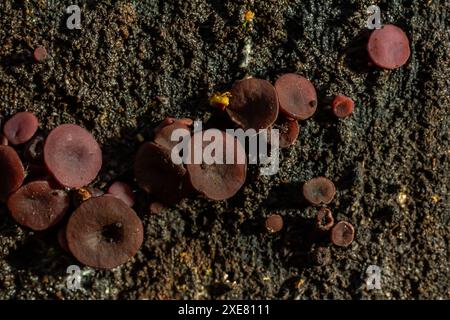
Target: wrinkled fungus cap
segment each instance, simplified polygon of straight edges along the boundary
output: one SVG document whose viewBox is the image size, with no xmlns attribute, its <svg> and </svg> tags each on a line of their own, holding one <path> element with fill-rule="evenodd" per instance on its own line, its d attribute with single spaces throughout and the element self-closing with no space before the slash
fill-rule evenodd
<svg viewBox="0 0 450 320">
<path fill-rule="evenodd" d="M 134 211 L 122 201 L 112 196 L 102 196 L 95 198 L 91 198 L 85 202 L 73 213 L 68 222 L 66 232 L 67 243 L 70 251 L 79 262 L 91 267 L 105 269 L 110 269 L 118 266 L 124 263 L 134 256 L 140 247 L 143 241 L 143 226 L 141 221 Z"/>
<path fill-rule="evenodd" d="M 344 221 L 340 221 L 332 228 L 331 233 L 331 239 L 332 243 L 338 246 L 344 246 L 344 247 L 349 245 L 353 242 L 354 236 L 355 230 L 354 232 L 354 227 L 349 223 Z"/>
<path fill-rule="evenodd" d="M 37 231 L 48 229 L 60 221 L 66 212 L 70 203 L 70 199 L 67 193 L 63 190 L 55 188 L 47 181 L 34 181 L 23 186 L 9 197 L 7 204 L 13 218 L 20 224 Z"/>
<path fill-rule="evenodd" d="M 314 205 L 327 204 L 331 202 L 336 192 L 335 186 L 334 186 L 333 182 L 328 179 L 324 177 L 318 177 L 311 179 L 304 183 L 303 188 L 303 195 L 306 200 L 310 203 Z"/>
</svg>

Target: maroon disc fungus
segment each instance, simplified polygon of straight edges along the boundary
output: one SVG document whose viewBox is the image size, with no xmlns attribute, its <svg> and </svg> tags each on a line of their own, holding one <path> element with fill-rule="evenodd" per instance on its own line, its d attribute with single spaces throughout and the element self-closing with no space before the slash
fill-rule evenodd
<svg viewBox="0 0 450 320">
<path fill-rule="evenodd" d="M 317 177 L 309 180 L 304 183 L 303 188 L 303 196 L 310 204 L 314 205 L 327 204 L 331 202 L 336 192 L 335 186 L 334 186 L 333 182 L 328 179 L 324 177 Z"/>
<path fill-rule="evenodd" d="M 39 46 L 41 47 L 38 47 L 34 50 L 33 57 L 35 61 L 36 62 L 40 63 L 45 61 L 47 57 L 47 51 L 45 47 Z"/>
<path fill-rule="evenodd" d="M 150 202 L 149 208 L 149 212 L 152 214 L 156 215 L 162 213 L 165 208 L 165 206 L 161 203 L 156 201 L 151 203 Z"/>
<path fill-rule="evenodd" d="M 367 46 L 368 53 L 371 60 L 376 66 L 386 69 L 393 69 L 401 67 L 406 63 L 410 56 L 410 47 L 408 38 L 402 29 L 394 25 L 388 25 L 383 26 L 381 29 L 377 29 L 372 32 L 369 38 Z"/>
<path fill-rule="evenodd" d="M 207 165 L 205 159 L 199 163 L 195 161 L 195 157 L 194 153 L 201 155 L 205 155 L 205 149 L 209 147 L 210 142 L 204 141 L 205 131 L 195 133 L 192 138 L 188 150 L 188 154 L 187 158 L 190 160 L 186 167 L 191 185 L 197 191 L 208 198 L 214 200 L 224 200 L 230 198 L 236 194 L 245 182 L 247 169 L 245 151 L 241 144 L 235 137 L 216 129 L 210 129 L 207 131 L 213 130 L 216 134 L 214 135 L 217 139 L 221 149 L 216 151 L 221 154 L 216 158 L 220 161 L 213 161 Z M 226 161 L 227 156 L 232 161 Z"/>
<path fill-rule="evenodd" d="M 79 208 L 77 208 L 70 218 L 67 225 L 66 234 L 67 243 L 70 251 L 79 262 L 91 267 L 105 269 L 110 269 L 118 266 L 124 263 L 134 256 L 140 247 L 143 241 L 143 226 L 141 221 L 134 211 L 122 201 L 112 196 L 100 196 L 102 197 L 92 198 L 83 203 Z"/>
<path fill-rule="evenodd" d="M 70 199 L 67 193 L 63 190 L 55 188 L 47 181 L 34 181 L 23 186 L 15 192 L 8 198 L 7 205 L 13 218 L 20 224 L 37 231 L 48 229 L 60 221 L 66 212 L 70 203 Z"/>
<path fill-rule="evenodd" d="M 7 199 L 8 195 L 17 190 L 21 186 L 23 182 L 25 177 L 25 173 L 23 165 L 18 155 L 14 149 L 8 146 L 0 145 L 0 201 L 4 201 Z"/>
<path fill-rule="evenodd" d="M 335 245 L 340 246 L 344 246 L 344 247 L 349 245 L 353 242 L 354 236 L 355 230 L 354 232 L 354 227 L 349 223 L 344 221 L 340 221 L 332 228 L 331 233 L 331 242 Z"/>
<path fill-rule="evenodd" d="M 7 145 L 9 144 L 8 140 L 4 135 L 0 133 L 0 145 L 8 146 Z"/>
<path fill-rule="evenodd" d="M 123 201 L 125 203 L 131 207 L 134 205 L 135 201 L 135 196 L 131 187 L 127 184 L 123 182 L 117 181 L 116 180 L 108 189 L 108 193 Z"/>
<path fill-rule="evenodd" d="M 339 118 L 342 118 L 350 116 L 353 112 L 354 108 L 354 103 L 352 99 L 343 95 L 337 95 L 334 99 L 332 103 L 332 110 L 335 116 Z"/>
<path fill-rule="evenodd" d="M 3 128 L 3 133 L 8 140 L 10 144 L 16 145 L 24 143 L 31 139 L 36 132 L 38 128 L 39 124 L 38 120 L 35 115 L 29 112 L 19 112 L 10 118 L 5 124 Z"/>
<path fill-rule="evenodd" d="M 45 163 L 49 171 L 60 184 L 66 187 L 72 187 L 77 188 L 85 186 L 95 179 L 102 165 L 102 153 L 100 147 L 92 135 L 86 130 L 79 126 L 71 124 L 63 124 L 52 130 L 45 141 L 43 153 Z"/>
<path fill-rule="evenodd" d="M 272 233 L 279 232 L 283 227 L 283 220 L 281 216 L 277 214 L 273 214 L 268 217 L 267 218 L 265 222 L 265 226 L 268 232 Z"/>
<path fill-rule="evenodd" d="M 261 129 L 265 129 L 271 126 L 277 119 L 279 108 L 277 94 L 273 85 L 266 80 L 255 78 L 249 78 L 235 82 L 231 90 L 231 94 L 230 103 L 226 109 L 227 113 L 233 121 L 245 130 L 248 129 L 253 129 L 257 130 Z"/>
<path fill-rule="evenodd" d="M 299 134 L 299 125 L 297 121 L 293 120 L 284 119 L 278 121 L 274 124 L 272 128 L 269 129 L 268 134 L 268 139 L 270 144 L 270 130 L 273 128 L 279 130 L 279 148 L 287 148 L 293 145 L 297 139 Z"/>
<path fill-rule="evenodd" d="M 160 145 L 165 147 L 170 150 L 175 146 L 181 141 L 182 141 L 183 137 L 190 135 L 189 127 L 194 122 L 190 119 L 185 118 L 183 119 L 176 119 L 167 117 L 159 126 L 155 128 L 155 135 L 154 142 Z M 178 136 L 178 140 L 174 141 L 172 139 L 172 133 L 179 128 L 183 136 Z"/>
<path fill-rule="evenodd" d="M 66 235 L 66 226 L 63 226 L 58 230 L 57 237 L 58 242 L 60 246 L 64 251 L 69 252 L 70 252 L 67 242 Z"/>
<path fill-rule="evenodd" d="M 278 96 L 280 108 L 280 111 L 290 118 L 297 120 L 304 120 L 311 117 L 315 113 L 317 106 L 317 98 L 316 91 L 312 83 L 307 79 L 299 75 L 291 73 L 283 75 L 277 79 L 275 86 Z"/>
<path fill-rule="evenodd" d="M 327 208 L 320 208 L 316 215 L 315 224 L 316 229 L 319 231 L 325 232 L 329 230 L 333 227 L 334 223 L 334 219 L 331 211 Z"/>
<path fill-rule="evenodd" d="M 136 155 L 134 165 L 134 175 L 139 186 L 148 193 L 153 195 L 161 201 L 170 204 L 178 202 L 183 196 L 183 188 L 184 176 L 187 170 L 180 164 L 175 164 L 171 158 L 170 151 L 164 147 L 152 142 L 145 142 L 139 149 Z"/>
</svg>

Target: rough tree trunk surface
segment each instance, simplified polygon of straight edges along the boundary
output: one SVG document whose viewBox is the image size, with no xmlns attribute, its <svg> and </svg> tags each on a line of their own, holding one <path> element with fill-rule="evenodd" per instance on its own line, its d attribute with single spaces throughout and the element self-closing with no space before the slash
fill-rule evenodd
<svg viewBox="0 0 450 320">
<path fill-rule="evenodd" d="M 285 299 L 448 298 L 449 242 L 449 23 L 450 1 L 376 1 L 381 9 L 382 22 L 397 24 L 407 33 L 411 46 L 411 57 L 404 67 L 391 71 L 368 68 L 363 56 L 368 2 L 359 1 L 275 0 L 248 1 L 184 0 L 106 1 L 82 1 L 82 30 L 67 30 L 65 9 L 73 1 L 4 1 L 0 5 L 0 123 L 17 111 L 32 110 L 41 121 L 41 129 L 47 131 L 62 123 L 77 123 L 91 131 L 102 145 L 105 165 L 94 185 L 103 188 L 116 178 L 128 181 L 135 187 L 131 171 L 133 156 L 139 145 L 138 134 L 150 140 L 153 127 L 166 116 L 189 117 L 206 121 L 221 121 L 220 112 L 208 106 L 208 96 L 215 91 L 229 88 L 234 81 L 249 75 L 274 81 L 281 73 L 296 72 L 309 78 L 316 87 L 319 99 L 318 111 L 313 118 L 300 123 L 300 136 L 295 146 L 282 151 L 279 174 L 268 177 L 258 177 L 256 166 L 250 166 L 246 184 L 234 199 L 224 202 L 189 199 L 159 215 L 149 215 L 146 210 L 149 197 L 138 191 L 136 210 L 144 222 L 145 238 L 142 248 L 130 262 L 111 271 L 99 271 L 82 266 L 82 290 L 70 291 L 66 289 L 66 267 L 78 262 L 59 248 L 55 230 L 36 234 L 17 225 L 1 204 L 0 209 L 0 298 L 196 298 L 200 299 L 219 298 Z M 350 221 L 356 228 L 355 242 L 348 249 L 330 246 L 332 262 L 324 267 L 313 267 L 307 259 L 312 245 L 309 237 L 315 210 L 301 203 L 300 185 L 304 181 L 321 174 L 335 181 L 337 194 L 330 207 L 336 219 Z M 336 93 L 348 95 L 356 101 L 355 113 L 349 118 L 338 122 L 324 110 Z M 16 56 L 31 52 L 37 45 L 45 45 L 50 58 L 43 64 L 17 62 Z M 382 290 L 367 291 L 364 271 L 372 264 L 382 267 Z M 285 228 L 277 234 L 269 235 L 263 227 L 265 217 L 274 211 L 284 216 Z M 246 68 L 240 67 L 246 42 L 251 44 L 251 58 Z M 248 8 L 255 12 L 254 24 L 243 27 L 243 14 Z"/>
</svg>

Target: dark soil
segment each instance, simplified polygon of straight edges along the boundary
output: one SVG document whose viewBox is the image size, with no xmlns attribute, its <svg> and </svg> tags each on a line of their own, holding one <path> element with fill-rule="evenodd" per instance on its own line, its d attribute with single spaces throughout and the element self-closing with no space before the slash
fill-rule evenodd
<svg viewBox="0 0 450 320">
<path fill-rule="evenodd" d="M 221 121 L 220 111 L 208 107 L 208 96 L 215 91 L 230 88 L 234 81 L 250 75 L 273 81 L 283 72 L 296 72 L 310 79 L 316 87 L 319 100 L 318 110 L 312 118 L 300 123 L 300 136 L 294 147 L 282 150 L 280 172 L 274 176 L 258 177 L 256 166 L 251 166 L 245 186 L 232 200 L 217 202 L 200 199 L 188 199 L 158 215 L 149 215 L 147 208 L 150 198 L 138 190 L 136 209 L 144 224 L 144 244 L 133 260 L 111 271 L 99 271 L 82 266 L 82 290 L 69 291 L 66 286 L 66 268 L 77 261 L 59 247 L 55 230 L 39 233 L 17 226 L 2 204 L 0 208 L 0 298 L 84 299 L 89 298 L 133 299 L 137 298 L 254 299 L 449 299 L 449 105 L 450 2 L 437 0 L 395 1 L 372 1 L 381 7 L 382 22 L 399 25 L 410 38 L 411 56 L 405 67 L 391 71 L 368 68 L 363 46 L 367 37 L 365 1 L 275 0 L 254 1 L 190 0 L 156 0 L 136 1 L 134 6 L 124 1 L 4 1 L 0 5 L 0 123 L 17 111 L 29 110 L 38 115 L 44 133 L 62 123 L 77 123 L 91 131 L 102 145 L 105 165 L 94 186 L 104 189 L 114 180 L 122 179 L 136 188 L 131 171 L 134 154 L 140 144 L 139 135 L 150 140 L 153 127 L 166 116 L 191 117 L 212 123 Z M 355 226 L 356 234 L 354 243 L 346 248 L 331 246 L 331 263 L 325 266 L 314 267 L 308 254 L 319 243 L 311 237 L 315 211 L 301 201 L 301 182 L 316 176 L 326 176 L 335 182 L 337 194 L 330 206 L 337 220 L 347 220 Z M 335 120 L 327 109 L 332 97 L 340 92 L 355 100 L 355 112 L 349 119 Z M 67 30 L 65 7 L 76 2 L 82 3 L 82 30 Z M 372 263 L 382 268 L 382 289 L 369 291 L 365 284 L 365 270 Z M 269 235 L 264 228 L 265 218 L 272 213 L 280 213 L 284 219 L 284 230 Z M 45 63 L 32 63 L 32 51 L 39 45 L 46 46 L 49 57 Z M 246 9 L 252 9 L 256 14 L 254 23 L 244 28 L 242 16 Z M 251 43 L 251 59 L 247 67 L 241 68 L 245 43 Z"/>
</svg>

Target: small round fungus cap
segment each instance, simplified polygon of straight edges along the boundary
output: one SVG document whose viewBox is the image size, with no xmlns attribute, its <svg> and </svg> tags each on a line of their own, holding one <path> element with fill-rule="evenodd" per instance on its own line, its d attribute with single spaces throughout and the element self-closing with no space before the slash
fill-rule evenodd
<svg viewBox="0 0 450 320">
<path fill-rule="evenodd" d="M 293 145 L 296 141 L 298 137 L 300 128 L 298 122 L 294 120 L 283 119 L 276 122 L 273 127 L 269 129 L 267 133 L 268 135 L 268 141 L 270 144 L 271 134 L 271 129 L 278 129 L 279 133 L 279 148 L 287 148 Z"/>
<path fill-rule="evenodd" d="M 355 230 L 354 232 L 354 227 L 349 223 L 344 221 L 340 221 L 332 228 L 331 233 L 331 242 L 336 245 L 339 246 L 344 246 L 344 247 L 349 245 L 353 242 L 354 236 Z"/>
<path fill-rule="evenodd" d="M 241 144 L 235 137 L 228 134 L 217 129 L 210 129 L 200 132 L 196 132 L 193 136 L 189 145 L 187 158 L 189 162 L 186 166 L 190 182 L 193 188 L 206 197 L 213 200 L 224 200 L 230 198 L 236 194 L 245 182 L 246 176 L 246 157 L 244 148 Z M 209 143 L 211 136 L 214 136 L 213 141 Z"/>
<path fill-rule="evenodd" d="M 131 187 L 126 183 L 119 181 L 115 181 L 108 189 L 108 193 L 118 198 L 131 207 L 134 205 L 135 201 L 135 196 Z"/>
<path fill-rule="evenodd" d="M 227 113 L 234 122 L 245 130 L 249 129 L 253 129 L 257 130 L 261 129 L 265 129 L 271 126 L 277 119 L 279 108 L 277 94 L 273 85 L 266 80 L 255 78 L 250 78 L 234 82 L 231 93 L 230 103 L 226 109 Z"/>
<path fill-rule="evenodd" d="M 102 153 L 99 145 L 92 135 L 85 129 L 77 125 L 69 124 L 65 124 L 59 126 L 51 131 L 46 140 L 44 146 L 44 160 L 48 170 L 59 183 L 65 187 L 78 188 L 85 186 L 95 179 L 102 166 Z"/>
<path fill-rule="evenodd" d="M 17 190 L 21 186 L 23 182 L 25 177 L 25 173 L 23 165 L 16 151 L 12 148 L 8 146 L 0 145 L 0 201 L 4 201 L 7 199 L 8 195 Z"/>
<path fill-rule="evenodd" d="M 63 190 L 55 188 L 47 181 L 34 181 L 23 186 L 10 196 L 7 203 L 8 208 L 12 216 L 16 222 L 33 230 L 39 231 L 47 229 L 53 226 L 59 222 L 67 211 L 70 203 L 70 199 L 67 193 Z"/>
<path fill-rule="evenodd" d="M 283 227 L 283 220 L 281 216 L 277 214 L 273 214 L 268 217 L 267 218 L 265 222 L 265 226 L 268 232 L 273 233 L 279 232 Z"/>
<path fill-rule="evenodd" d="M 163 202 L 170 204 L 178 202 L 183 196 L 183 184 L 186 171 L 182 164 L 176 164 L 172 161 L 170 151 L 161 145 L 151 142 L 145 142 L 139 149 L 136 155 L 134 165 L 134 175 L 139 186 L 148 193 L 153 195 Z"/>
<path fill-rule="evenodd" d="M 375 65 L 381 68 L 388 69 L 394 69 L 402 66 L 406 63 L 410 56 L 410 47 L 408 38 L 402 29 L 394 25 L 386 24 L 381 29 L 377 29 L 372 32 L 369 38 L 367 46 L 368 53 L 370 58 Z"/>
<path fill-rule="evenodd" d="M 73 213 L 68 222 L 66 230 L 66 239 L 70 251 L 79 262 L 91 267 L 103 269 L 110 269 L 118 266 L 124 263 L 134 256 L 140 247 L 143 241 L 143 226 L 141 221 L 134 211 L 122 201 L 114 197 L 105 195 L 96 198 L 92 198 L 81 204 L 79 208 Z"/>
<path fill-rule="evenodd" d="M 332 110 L 335 116 L 339 118 L 343 118 L 349 116 L 353 113 L 354 107 L 354 103 L 352 99 L 346 96 L 342 95 L 337 95 L 334 99 L 332 103 Z"/>
<path fill-rule="evenodd" d="M 315 226 L 317 230 L 322 231 L 324 232 L 329 230 L 333 227 L 334 223 L 334 219 L 331 211 L 327 208 L 320 208 L 316 215 Z"/>
<path fill-rule="evenodd" d="M 278 96 L 280 107 L 280 111 L 290 118 L 297 120 L 304 120 L 311 117 L 315 113 L 317 106 L 317 98 L 316 91 L 312 83 L 307 79 L 299 75 L 291 73 L 283 75 L 277 79 L 275 86 Z"/>
<path fill-rule="evenodd" d="M 38 120 L 35 115 L 29 112 L 19 112 L 10 118 L 5 124 L 3 128 L 3 133 L 8 140 L 10 144 L 16 145 L 24 143 L 31 139 L 36 132 L 38 128 L 39 124 Z"/>
<path fill-rule="evenodd" d="M 155 135 L 154 142 L 160 145 L 165 147 L 170 150 L 182 141 L 183 137 L 190 136 L 190 132 L 189 127 L 194 122 L 190 119 L 185 118 L 183 119 L 176 119 L 167 117 L 159 126 L 155 128 Z M 179 128 L 180 135 L 177 141 L 172 141 L 172 133 Z"/>
<path fill-rule="evenodd" d="M 303 188 L 303 196 L 310 204 L 314 205 L 327 204 L 331 202 L 336 192 L 335 186 L 334 186 L 333 182 L 328 179 L 324 177 L 317 177 L 311 179 L 304 183 Z"/>
</svg>

